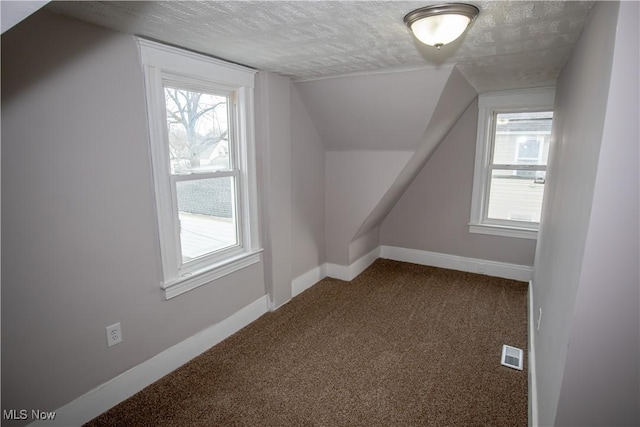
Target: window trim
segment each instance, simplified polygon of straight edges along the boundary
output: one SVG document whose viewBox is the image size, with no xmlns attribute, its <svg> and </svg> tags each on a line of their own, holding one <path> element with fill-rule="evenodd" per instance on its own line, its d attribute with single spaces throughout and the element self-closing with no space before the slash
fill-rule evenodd
<svg viewBox="0 0 640 427">
<path fill-rule="evenodd" d="M 143 69 L 149 126 L 149 139 L 162 270 L 161 288 L 165 291 L 165 298 L 169 299 L 261 261 L 261 250 L 258 223 L 258 201 L 256 172 L 254 109 L 254 84 L 255 70 L 140 38 L 136 38 Z M 177 206 L 174 184 L 175 174 L 171 174 L 167 142 L 166 115 L 164 100 L 164 87 L 166 83 L 199 90 L 205 88 L 230 94 L 235 110 L 235 144 L 233 144 L 235 164 L 230 171 L 205 173 L 200 179 L 214 175 L 236 176 L 236 220 L 238 224 L 238 245 L 207 256 L 200 260 L 183 265 L 180 249 L 180 238 L 176 234 Z"/>
<path fill-rule="evenodd" d="M 553 111 L 555 96 L 555 88 L 551 87 L 494 92 L 490 92 L 479 95 L 478 100 L 478 127 L 477 131 L 471 211 L 470 210 L 469 232 L 473 233 L 532 239 L 537 239 L 538 224 L 517 223 L 519 221 L 495 220 L 486 218 L 488 199 L 490 165 L 493 146 L 493 113 L 540 111 Z"/>
</svg>

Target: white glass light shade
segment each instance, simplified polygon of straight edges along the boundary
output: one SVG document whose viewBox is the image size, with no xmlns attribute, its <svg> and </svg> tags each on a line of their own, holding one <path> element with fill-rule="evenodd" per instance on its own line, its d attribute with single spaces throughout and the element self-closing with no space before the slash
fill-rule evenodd
<svg viewBox="0 0 640 427">
<path fill-rule="evenodd" d="M 425 44 L 432 46 L 441 46 L 452 42 L 462 35 L 470 22 L 470 18 L 462 15 L 445 14 L 443 15 L 436 15 L 418 20 L 411 25 L 411 29 L 418 40 Z"/>
<path fill-rule="evenodd" d="M 423 43 L 429 45 L 439 48 L 444 45 L 450 43 L 460 37 L 479 13 L 479 9 L 474 5 L 459 3 L 452 3 L 421 8 L 413 11 L 406 15 L 404 19 L 405 24 L 411 29 L 417 39 Z"/>
</svg>

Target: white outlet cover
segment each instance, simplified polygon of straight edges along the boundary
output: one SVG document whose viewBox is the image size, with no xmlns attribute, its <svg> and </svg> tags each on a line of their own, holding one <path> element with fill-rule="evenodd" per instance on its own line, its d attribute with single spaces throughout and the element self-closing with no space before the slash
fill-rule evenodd
<svg viewBox="0 0 640 427">
<path fill-rule="evenodd" d="M 117 323 L 106 327 L 107 342 L 108 348 L 119 343 L 122 342 L 122 337 L 121 326 L 119 322 Z"/>
</svg>

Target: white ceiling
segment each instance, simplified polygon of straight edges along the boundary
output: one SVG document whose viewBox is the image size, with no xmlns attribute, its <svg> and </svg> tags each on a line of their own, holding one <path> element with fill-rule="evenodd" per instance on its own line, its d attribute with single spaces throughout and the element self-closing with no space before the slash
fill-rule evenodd
<svg viewBox="0 0 640 427">
<path fill-rule="evenodd" d="M 553 85 L 561 68 L 578 38 L 592 5 L 593 1 L 471 1 L 481 9 L 480 15 L 462 38 L 438 51 L 415 41 L 403 22 L 404 15 L 414 9 L 439 2 L 427 1 L 255 1 L 222 1 L 121 2 L 96 1 L 51 2 L 46 9 L 116 30 L 142 36 L 193 50 L 262 70 L 277 72 L 297 80 L 307 80 L 347 74 L 438 66 L 444 64 L 456 64 L 467 79 L 479 92 L 509 88 Z"/>
</svg>

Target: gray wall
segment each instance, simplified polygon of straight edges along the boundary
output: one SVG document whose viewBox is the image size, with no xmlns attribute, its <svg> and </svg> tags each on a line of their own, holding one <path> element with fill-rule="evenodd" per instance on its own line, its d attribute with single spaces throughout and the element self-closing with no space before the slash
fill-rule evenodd
<svg viewBox="0 0 640 427">
<path fill-rule="evenodd" d="M 638 58 L 638 2 L 604 2 L 596 4 L 579 42 L 562 72 L 557 85 L 553 137 L 555 142 L 549 166 L 549 184 L 545 198 L 534 272 L 534 309 L 542 308 L 541 328 L 535 335 L 539 425 L 611 426 L 639 424 L 639 338 L 640 334 L 638 274 L 639 249 L 638 120 L 639 115 Z"/>
<path fill-rule="evenodd" d="M 455 68 L 442 68 L 379 74 L 342 77 L 295 84 L 327 150 L 325 163 L 326 195 L 326 257 L 328 262 L 344 265 L 349 265 L 379 245 L 379 226 L 398 199 L 466 108 L 478 94 Z"/>
<path fill-rule="evenodd" d="M 288 78 L 274 73 L 262 72 L 257 75 L 256 84 L 256 138 L 257 152 L 262 169 L 259 173 L 262 213 L 262 224 L 265 267 L 265 282 L 270 297 L 272 308 L 276 308 L 290 300 L 291 296 L 292 264 L 292 254 L 291 241 L 292 235 L 291 222 L 292 202 L 291 133 L 290 88 L 291 84 Z"/>
<path fill-rule="evenodd" d="M 382 223 L 380 238 L 381 244 L 386 245 L 522 265 L 533 265 L 536 240 L 503 237 L 469 233 L 468 226 L 470 213 L 474 166 L 478 111 L 477 102 L 473 102 L 467 109 L 424 166 Z"/>
<path fill-rule="evenodd" d="M 327 261 L 333 263 L 341 265 L 349 265 L 358 259 L 351 256 L 350 245 L 363 221 L 370 213 L 391 186 L 413 153 L 409 151 L 363 151 L 326 151 L 326 253 Z"/>
<path fill-rule="evenodd" d="M 3 213 L 2 238 L 4 285 L 2 292 L 2 320 L 3 408 L 56 409 L 112 378 L 223 319 L 269 292 L 275 307 L 291 298 L 291 279 L 325 263 L 324 146 L 290 79 L 271 73 L 259 73 L 256 86 L 256 117 L 261 215 L 266 261 L 165 302 L 160 286 L 161 271 L 154 208 L 142 74 L 134 38 L 41 11 L 2 36 L 2 137 L 5 154 L 2 166 Z M 119 321 L 122 325 L 124 342 L 107 350 L 104 327 Z"/>
<path fill-rule="evenodd" d="M 291 280 L 325 263 L 325 157 L 324 146 L 304 105 L 289 78 L 271 72 L 260 72 L 257 79 L 256 92 L 256 138 L 261 169 L 259 173 L 261 193 L 263 241 L 265 249 L 265 280 L 274 309 L 291 300 Z"/>
<path fill-rule="evenodd" d="M 436 107 L 414 153 L 393 183 L 362 223 L 356 235 L 356 240 L 371 233 L 373 229 L 378 229 L 409 186 L 428 161 L 468 107 L 477 96 L 477 92 L 462 75 L 456 67 L 454 67 L 445 83 Z"/>
<path fill-rule="evenodd" d="M 379 221 L 362 235 L 356 235 L 362 224 L 395 182 L 419 143 L 426 127 L 435 110 L 443 88 L 451 72 L 451 66 L 421 70 L 338 77 L 313 81 L 299 82 L 294 84 L 303 112 L 309 116 L 313 131 L 326 150 L 324 178 L 325 196 L 324 217 L 325 223 L 326 261 L 347 266 L 377 246 Z M 307 185 L 314 189 L 317 183 Z M 300 174 L 295 183 L 305 175 Z M 310 201 L 315 208 L 317 202 Z"/>
<path fill-rule="evenodd" d="M 292 173 L 292 257 L 293 266 L 292 277 L 295 278 L 325 263 L 325 152 L 323 143 L 307 110 L 300 97 L 296 86 L 292 84 L 291 95 L 291 133 L 292 145 L 291 149 Z"/>
<path fill-rule="evenodd" d="M 2 35 L 2 393 L 2 408 L 53 410 L 183 340 L 220 321 L 265 294 L 262 263 L 257 264 L 165 302 L 160 285 L 161 270 L 154 207 L 142 74 L 134 38 L 41 11 Z M 105 326 L 121 321 L 124 342 L 107 349 Z"/>
</svg>

